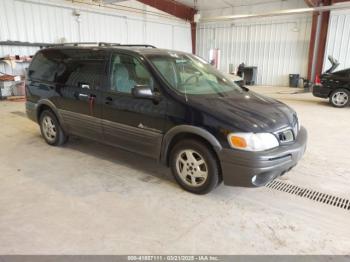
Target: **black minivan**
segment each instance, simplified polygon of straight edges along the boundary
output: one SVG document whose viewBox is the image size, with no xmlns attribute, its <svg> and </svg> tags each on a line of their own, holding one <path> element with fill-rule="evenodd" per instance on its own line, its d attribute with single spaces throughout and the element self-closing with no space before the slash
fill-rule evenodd
<svg viewBox="0 0 350 262">
<path fill-rule="evenodd" d="M 71 134 L 95 140 L 153 158 L 170 167 L 176 180 L 185 190 L 199 194 L 207 193 L 223 181 L 225 185 L 251 187 L 262 186 L 288 171 L 295 166 L 304 153 L 307 140 L 307 131 L 302 127 L 294 110 L 279 101 L 257 94 L 244 87 L 239 87 L 201 58 L 188 53 L 159 49 L 148 46 L 141 46 L 105 45 L 93 46 L 65 46 L 42 49 L 35 56 L 28 69 L 26 87 L 26 110 L 29 118 L 39 123 L 42 135 L 48 144 L 56 146 L 64 144 Z"/>
</svg>

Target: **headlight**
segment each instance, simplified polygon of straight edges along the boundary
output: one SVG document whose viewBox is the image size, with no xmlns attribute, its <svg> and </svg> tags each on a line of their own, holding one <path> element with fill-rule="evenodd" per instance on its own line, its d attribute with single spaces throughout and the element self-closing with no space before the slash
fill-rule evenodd
<svg viewBox="0 0 350 262">
<path fill-rule="evenodd" d="M 250 133 L 232 133 L 228 135 L 228 141 L 232 148 L 248 151 L 262 151 L 274 148 L 279 146 L 279 143 L 277 139 L 273 134 L 267 133 L 256 133 L 258 134 Z"/>
</svg>

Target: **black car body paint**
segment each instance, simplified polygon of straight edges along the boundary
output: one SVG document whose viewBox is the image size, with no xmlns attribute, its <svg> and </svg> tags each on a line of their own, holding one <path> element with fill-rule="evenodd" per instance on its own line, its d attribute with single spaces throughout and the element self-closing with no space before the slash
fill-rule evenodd
<svg viewBox="0 0 350 262">
<path fill-rule="evenodd" d="M 27 100 L 26 107 L 29 118 L 37 122 L 42 108 L 48 108 L 54 112 L 66 133 L 81 136 L 157 159 L 163 163 L 168 165 L 168 154 L 173 140 L 180 135 L 187 134 L 201 138 L 214 150 L 220 163 L 224 183 L 233 186 L 261 186 L 286 172 L 296 165 L 306 149 L 307 135 L 306 130 L 300 126 L 295 111 L 281 102 L 258 94 L 244 88 L 217 95 L 209 95 L 182 94 L 173 90 L 151 61 L 152 56 L 187 53 L 166 50 L 143 48 L 121 48 L 115 47 L 82 48 L 62 47 L 42 50 L 35 56 L 29 69 L 26 87 Z M 122 54 L 145 67 L 154 80 L 154 91 L 160 99 L 139 99 L 130 94 L 111 91 L 111 57 L 115 54 Z M 279 133 L 287 129 L 293 130 L 295 138 L 293 143 L 283 144 L 282 140 L 279 147 L 261 152 L 247 152 L 230 148 L 227 136 L 230 132 L 271 133 L 279 140 Z M 86 68 L 87 72 L 97 70 L 94 75 L 77 74 L 70 84 L 66 82 L 69 76 L 65 75 L 68 65 L 64 62 L 74 53 L 79 54 L 81 52 L 92 61 Z M 46 59 L 53 63 L 52 68 L 42 69 L 39 59 Z M 93 111 L 90 103 L 93 97 Z M 37 76 L 39 68 L 42 75 Z"/>
</svg>

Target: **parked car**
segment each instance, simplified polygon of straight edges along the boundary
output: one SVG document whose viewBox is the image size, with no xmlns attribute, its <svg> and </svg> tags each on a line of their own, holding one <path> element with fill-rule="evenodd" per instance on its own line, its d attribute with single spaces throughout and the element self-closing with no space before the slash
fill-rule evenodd
<svg viewBox="0 0 350 262">
<path fill-rule="evenodd" d="M 56 47 L 40 50 L 35 56 L 29 67 L 26 85 L 26 110 L 29 118 L 39 123 L 43 137 L 49 145 L 58 146 L 64 144 L 70 135 L 76 135 L 128 150 L 157 160 L 170 167 L 175 178 L 179 185 L 190 192 L 201 194 L 207 193 L 223 181 L 226 185 L 252 187 L 265 185 L 294 167 L 302 156 L 306 148 L 307 132 L 300 124 L 296 112 L 285 104 L 238 86 L 203 60 L 193 55 L 177 51 L 116 45 L 107 45 L 98 47 Z"/>
<path fill-rule="evenodd" d="M 350 68 L 339 71 L 333 72 L 339 65 L 339 63 L 334 57 L 330 56 L 328 58 L 332 66 L 325 73 L 320 76 L 322 77 L 316 77 L 316 82 L 313 88 L 313 95 L 317 97 L 325 98 L 329 98 L 330 104 L 338 108 L 342 108 L 348 106 L 350 103 Z"/>
</svg>

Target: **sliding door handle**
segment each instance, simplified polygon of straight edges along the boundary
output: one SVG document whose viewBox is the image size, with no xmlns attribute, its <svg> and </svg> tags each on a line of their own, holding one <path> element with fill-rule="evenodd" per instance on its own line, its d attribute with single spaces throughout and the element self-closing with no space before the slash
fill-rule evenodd
<svg viewBox="0 0 350 262">
<path fill-rule="evenodd" d="M 106 97 L 105 100 L 105 104 L 109 105 L 112 104 L 113 100 L 113 98 L 111 97 Z"/>
</svg>

